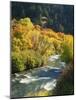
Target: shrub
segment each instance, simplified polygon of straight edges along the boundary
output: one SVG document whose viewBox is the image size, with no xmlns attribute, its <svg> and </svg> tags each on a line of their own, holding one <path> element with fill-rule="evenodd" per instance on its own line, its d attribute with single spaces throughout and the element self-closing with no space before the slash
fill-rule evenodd
<svg viewBox="0 0 76 100">
<path fill-rule="evenodd" d="M 61 59 L 66 62 L 69 63 L 69 62 L 73 62 L 73 36 L 69 35 L 66 35 L 64 39 L 64 41 L 62 45 L 63 47 L 63 51 L 61 55 Z"/>
<path fill-rule="evenodd" d="M 28 69 L 41 66 L 41 65 L 46 64 L 49 56 L 55 54 L 60 54 L 62 52 L 61 58 L 63 59 L 61 60 L 66 60 L 66 62 L 71 61 L 73 58 L 73 51 L 72 42 L 73 40 L 71 35 L 65 35 L 61 33 L 57 33 L 55 32 L 51 29 L 49 29 L 45 28 L 45 29 L 37 25 L 37 26 L 32 23 L 30 19 L 31 18 L 25 18 L 21 19 L 17 21 L 18 20 L 13 20 L 12 25 L 12 30 L 11 28 L 12 34 L 11 33 L 12 39 L 11 44 L 13 54 L 12 57 L 12 70 L 15 70 L 12 72 L 21 71 L 24 69 Z M 64 42 L 63 40 L 64 38 Z M 63 45 L 63 48 L 62 47 Z M 63 53 L 62 51 L 63 50 Z"/>
<path fill-rule="evenodd" d="M 41 66 L 42 64 L 42 59 L 41 55 L 37 52 L 32 50 L 26 50 L 22 53 L 24 60 L 24 64 L 25 62 L 26 69 L 30 69 Z"/>
<path fill-rule="evenodd" d="M 24 62 L 22 56 L 18 53 L 14 52 L 13 54 L 12 52 L 12 60 L 11 58 L 12 62 L 12 73 L 23 71 L 25 69 L 24 64 Z"/>
<path fill-rule="evenodd" d="M 31 28 L 33 28 L 33 25 L 30 19 L 31 18 L 26 17 L 28 18 L 21 19 L 20 18 L 19 23 L 21 23 L 21 24 L 26 26 L 26 27 L 30 29 Z"/>
<path fill-rule="evenodd" d="M 62 46 L 62 41 L 55 39 L 54 38 L 53 43 L 54 49 L 56 54 L 60 54 L 62 50 L 61 44 Z"/>
</svg>

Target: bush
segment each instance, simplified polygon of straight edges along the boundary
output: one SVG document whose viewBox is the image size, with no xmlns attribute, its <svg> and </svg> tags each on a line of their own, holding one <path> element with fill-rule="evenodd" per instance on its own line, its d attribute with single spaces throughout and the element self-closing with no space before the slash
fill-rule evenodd
<svg viewBox="0 0 76 100">
<path fill-rule="evenodd" d="M 25 69 L 24 64 L 24 62 L 22 56 L 18 53 L 14 52 L 13 54 L 12 52 L 12 60 L 11 58 L 12 62 L 12 73 L 14 73 L 22 71 Z"/>
<path fill-rule="evenodd" d="M 19 23 L 21 23 L 21 24 L 26 26 L 26 27 L 30 29 L 31 28 L 33 28 L 33 25 L 30 19 L 31 18 L 26 17 L 28 18 L 21 19 L 20 18 Z"/>
<path fill-rule="evenodd" d="M 11 40 L 12 46 L 11 44 L 13 54 L 12 55 L 12 68 L 13 72 L 16 72 L 21 71 L 25 69 L 28 69 L 38 67 L 42 65 L 47 63 L 48 57 L 54 54 L 61 54 L 61 52 L 62 52 L 61 58 L 67 62 L 72 60 L 73 58 L 73 52 L 72 48 L 73 49 L 72 45 L 73 43 L 72 44 L 73 39 L 71 35 L 65 35 L 61 33 L 57 33 L 55 32 L 51 29 L 49 29 L 45 28 L 45 29 L 39 26 L 34 25 L 31 21 L 30 18 L 24 18 L 22 19 L 21 19 L 17 21 L 18 20 L 13 20 L 12 25 L 12 30 L 11 28 L 12 34 L 11 33 L 12 38 L 12 42 Z M 62 49 L 62 45 L 63 43 L 63 47 Z M 63 53 L 62 51 L 63 50 Z"/>
<path fill-rule="evenodd" d="M 27 50 L 20 52 L 22 53 L 18 52 L 13 52 L 12 54 L 12 58 L 11 56 L 12 60 L 11 58 L 12 62 L 12 73 L 20 72 L 21 71 L 30 69 L 42 66 L 45 62 L 46 64 L 47 59 L 43 59 L 45 58 L 43 57 L 47 58 L 45 57 L 47 56 L 42 57 L 42 55 L 39 55 L 41 54 L 37 52 L 39 51 L 29 50 L 27 48 Z"/>
<path fill-rule="evenodd" d="M 73 62 L 73 36 L 69 35 L 65 36 L 65 37 L 64 41 L 62 45 L 63 47 L 63 51 L 61 55 L 61 59 L 66 62 L 69 63 L 69 62 Z"/>
<path fill-rule="evenodd" d="M 24 60 L 24 64 L 25 62 L 26 69 L 30 69 L 41 66 L 42 64 L 42 59 L 41 55 L 37 52 L 32 50 L 26 50 L 22 53 Z"/>
</svg>

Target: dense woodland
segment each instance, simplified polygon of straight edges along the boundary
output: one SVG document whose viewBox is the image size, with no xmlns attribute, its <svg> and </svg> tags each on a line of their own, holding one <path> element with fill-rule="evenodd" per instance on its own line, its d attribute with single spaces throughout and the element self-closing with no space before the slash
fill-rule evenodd
<svg viewBox="0 0 76 100">
<path fill-rule="evenodd" d="M 17 4 L 16 1 L 14 4 L 12 1 L 12 9 L 11 28 L 11 57 L 12 73 L 14 73 L 24 71 L 38 67 L 40 67 L 47 64 L 47 62 L 48 58 L 52 55 L 58 54 L 61 55 L 61 60 L 65 62 L 67 62 L 66 63 L 68 67 L 64 70 L 62 75 L 58 81 L 57 86 L 54 91 L 54 95 L 73 94 L 73 86 L 74 82 L 73 77 L 74 79 L 73 59 L 73 49 L 74 36 L 73 38 L 74 31 L 73 27 L 74 29 L 73 23 L 74 25 L 73 10 L 73 6 L 59 5 L 53 5 L 45 4 L 39 5 L 41 4 L 34 5 L 36 4 L 22 3 Z M 71 90 L 70 92 L 66 92 L 68 88 L 68 91 Z M 66 83 L 70 85 L 67 87 Z M 63 85 L 62 81 L 63 83 L 64 81 L 64 87 Z M 61 91 L 61 87 L 63 91 Z M 69 84 L 68 82 L 69 79 Z M 58 92 L 59 91 L 61 92 Z"/>
<path fill-rule="evenodd" d="M 67 33 L 73 34 L 74 32 L 74 17 L 73 19 L 74 15 L 74 6 L 66 5 L 49 4 L 45 4 L 33 3 L 22 3 L 22 2 L 20 3 L 16 2 L 12 2 L 11 8 L 12 12 L 11 16 L 13 20 L 13 18 L 19 19 L 22 18 L 27 17 L 31 18 L 31 21 L 35 24 L 41 25 L 43 24 L 42 21 L 43 18 L 46 17 L 45 19 L 46 19 L 45 27 L 48 27 L 53 29 L 58 32 L 58 31 L 63 32 L 69 34 Z"/>
</svg>

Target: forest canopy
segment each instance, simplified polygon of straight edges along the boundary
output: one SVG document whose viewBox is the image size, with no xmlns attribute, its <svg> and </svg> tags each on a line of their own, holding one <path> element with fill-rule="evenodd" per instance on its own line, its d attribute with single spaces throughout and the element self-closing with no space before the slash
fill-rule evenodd
<svg viewBox="0 0 76 100">
<path fill-rule="evenodd" d="M 37 24 L 45 27 L 54 29 L 56 32 L 63 32 L 67 34 L 74 34 L 74 6 L 72 5 L 67 5 L 51 4 L 47 4 L 43 3 L 45 4 L 35 3 L 30 3 L 26 2 L 28 3 L 20 2 L 11 2 L 12 19 L 14 18 L 18 19 L 27 17 L 31 18 L 32 22 L 35 24 Z M 45 18 L 46 23 L 43 25 L 42 21 L 44 20 Z"/>
</svg>

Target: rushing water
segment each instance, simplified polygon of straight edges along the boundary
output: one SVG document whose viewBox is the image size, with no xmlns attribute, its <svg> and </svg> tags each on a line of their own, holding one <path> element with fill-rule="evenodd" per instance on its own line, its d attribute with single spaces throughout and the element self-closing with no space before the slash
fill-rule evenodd
<svg viewBox="0 0 76 100">
<path fill-rule="evenodd" d="M 48 91 L 48 92 L 52 90 L 56 85 L 57 80 L 60 75 L 61 74 L 64 67 L 65 67 L 65 63 L 64 62 L 60 62 L 62 61 L 58 58 L 61 56 L 57 55 L 53 55 L 55 56 L 51 56 L 48 61 L 48 65 L 46 66 L 40 67 L 42 68 L 37 68 L 30 70 L 26 72 L 16 73 L 13 75 L 12 74 L 11 83 L 11 96 L 14 97 L 21 97 L 36 96 L 34 95 L 37 91 L 38 94 L 38 91 L 42 90 L 44 91 Z"/>
</svg>

